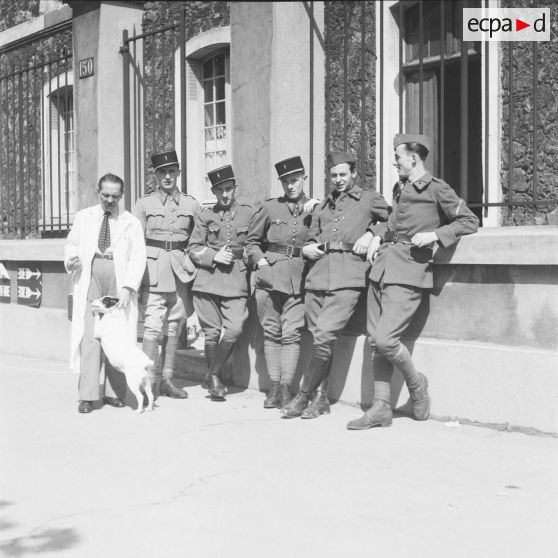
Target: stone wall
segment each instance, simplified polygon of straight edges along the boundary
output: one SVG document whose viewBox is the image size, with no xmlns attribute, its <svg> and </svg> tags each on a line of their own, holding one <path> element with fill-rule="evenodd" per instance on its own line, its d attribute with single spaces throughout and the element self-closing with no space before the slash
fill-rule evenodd
<svg viewBox="0 0 558 558">
<path fill-rule="evenodd" d="M 533 199 L 534 175 L 534 164 L 537 169 L 537 200 L 558 199 L 558 51 L 556 47 L 558 36 L 558 14 L 554 0 L 541 0 L 536 7 L 551 7 L 551 41 L 537 43 L 538 55 L 538 70 L 536 78 L 537 90 L 535 132 L 533 128 L 534 95 L 533 90 L 533 49 L 535 42 L 501 42 L 502 132 L 502 155 L 501 178 L 503 201 L 507 200 L 510 181 L 514 201 L 529 201 Z M 510 210 L 502 209 L 502 225 L 558 224 L 558 210 L 556 205 L 515 207 Z M 511 47 L 513 60 L 512 75 L 513 110 L 512 119 L 513 146 L 510 154 L 510 80 L 509 51 Z M 503 7 L 533 8 L 531 0 L 502 0 Z M 538 146 L 534 152 L 534 137 Z"/>
<path fill-rule="evenodd" d="M 374 188 L 376 171 L 375 156 L 376 131 L 375 80 L 376 59 L 375 44 L 375 9 L 374 2 L 325 2 L 326 40 L 329 45 L 329 55 L 326 61 L 326 71 L 329 77 L 329 107 L 326 107 L 326 120 L 329 116 L 330 139 L 329 144 L 330 150 L 345 150 L 345 125 L 347 148 L 357 156 L 361 186 Z M 364 36 L 365 58 L 364 89 L 365 100 L 364 107 L 364 119 L 365 141 L 364 158 L 362 152 L 362 121 L 363 117 L 362 96 L 363 79 L 362 70 L 362 8 L 364 4 Z M 347 83 L 347 119 L 344 118 L 345 76 Z M 345 72 L 345 46 L 347 46 L 347 64 Z M 363 172 L 363 158 L 366 164 Z M 345 21 L 345 9 L 348 16 Z"/>
</svg>

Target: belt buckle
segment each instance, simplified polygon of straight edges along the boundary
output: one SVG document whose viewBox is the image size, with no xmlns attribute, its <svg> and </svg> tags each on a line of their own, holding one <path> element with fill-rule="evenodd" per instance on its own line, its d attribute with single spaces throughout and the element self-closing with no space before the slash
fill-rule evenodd
<svg viewBox="0 0 558 558">
<path fill-rule="evenodd" d="M 323 251 L 325 252 L 329 252 L 330 247 L 330 243 L 329 241 L 325 241 L 323 244 Z"/>
<path fill-rule="evenodd" d="M 294 246 L 292 245 L 287 245 L 286 248 L 285 255 L 290 258 L 294 257 L 293 256 L 294 250 Z"/>
<path fill-rule="evenodd" d="M 164 250 L 167 251 L 171 251 L 172 249 L 172 241 L 166 240 L 164 242 Z"/>
</svg>

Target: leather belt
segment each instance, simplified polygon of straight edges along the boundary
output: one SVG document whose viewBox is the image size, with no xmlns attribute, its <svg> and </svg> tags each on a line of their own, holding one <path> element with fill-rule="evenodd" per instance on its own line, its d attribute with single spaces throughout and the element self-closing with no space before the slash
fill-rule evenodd
<svg viewBox="0 0 558 558">
<path fill-rule="evenodd" d="M 244 255 L 244 249 L 243 247 L 239 248 L 233 248 L 227 245 L 227 249 L 232 252 L 233 255 L 235 259 L 243 259 Z"/>
<path fill-rule="evenodd" d="M 266 252 L 273 252 L 285 255 L 290 258 L 300 256 L 301 252 L 301 248 L 293 245 L 285 245 L 277 243 L 268 243 Z"/>
<path fill-rule="evenodd" d="M 352 251 L 354 244 L 350 243 L 335 241 L 327 241 L 318 245 L 318 248 L 325 252 L 338 251 Z"/>
<path fill-rule="evenodd" d="M 114 259 L 113 253 L 105 254 L 95 253 L 95 255 L 94 257 L 99 259 L 112 260 Z"/>
<path fill-rule="evenodd" d="M 148 238 L 145 242 L 147 246 L 160 248 L 166 251 L 178 250 L 182 250 L 186 249 L 188 245 L 188 241 L 179 241 L 157 240 Z"/>
<path fill-rule="evenodd" d="M 398 232 L 393 231 L 389 231 L 385 233 L 384 242 L 402 243 L 411 244 L 411 237 L 405 234 Z"/>
</svg>

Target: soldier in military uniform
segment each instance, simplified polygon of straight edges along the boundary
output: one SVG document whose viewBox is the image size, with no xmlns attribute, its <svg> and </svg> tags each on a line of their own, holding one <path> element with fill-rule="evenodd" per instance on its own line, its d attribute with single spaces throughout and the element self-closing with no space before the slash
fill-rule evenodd
<svg viewBox="0 0 558 558">
<path fill-rule="evenodd" d="M 245 245 L 253 210 L 250 205 L 238 202 L 235 197 L 237 187 L 232 167 L 227 165 L 207 173 L 218 202 L 212 207 L 205 207 L 196 214 L 195 225 L 189 248 L 190 257 L 199 270 L 192 287 L 196 313 L 205 337 L 205 354 L 209 372 L 206 379 L 211 399 L 215 401 L 224 401 L 227 390 L 222 381 L 222 370 L 242 332 L 243 325 L 248 315 L 247 300 L 249 293 L 248 271 L 244 259 Z"/>
<path fill-rule="evenodd" d="M 312 204 L 303 191 L 306 176 L 301 158 L 297 156 L 278 162 L 275 167 L 284 190 L 284 196 L 268 199 L 255 214 L 250 227 L 247 242 L 247 253 L 251 267 L 257 270 L 255 276 L 255 295 L 259 318 L 264 331 L 264 351 L 267 368 L 272 384 L 264 404 L 265 408 L 281 408 L 292 400 L 290 387 L 296 370 L 300 352 L 301 330 L 304 325 L 304 304 L 303 300 L 304 264 L 300 250 L 308 238 L 311 216 L 307 211 Z"/>
<path fill-rule="evenodd" d="M 448 184 L 425 170 L 424 163 L 430 148 L 430 139 L 424 135 L 397 134 L 394 139 L 395 163 L 400 179 L 393 189 L 393 210 L 387 222 L 368 228 L 375 235 L 368 250 L 368 260 L 375 259 L 370 275 L 367 308 L 369 341 L 372 349 L 372 367 L 374 375 L 374 397 L 372 406 L 363 416 L 348 423 L 348 429 L 366 429 L 376 426 L 390 426 L 392 422 L 392 411 L 390 403 L 390 388 L 394 365 L 402 372 L 409 390 L 414 419 L 427 420 L 430 409 L 427 377 L 415 369 L 410 353 L 401 342 L 401 337 L 411 322 L 425 293 L 433 286 L 432 262 L 434 243 L 446 247 L 455 244 L 462 235 L 474 233 L 479 225 L 478 219 Z"/>
<path fill-rule="evenodd" d="M 388 216 L 388 205 L 382 196 L 373 190 L 360 188 L 356 183 L 356 169 L 354 157 L 350 153 L 334 152 L 328 155 L 327 165 L 331 184 L 331 194 L 314 209 L 309 239 L 303 249 L 303 256 L 314 262 L 306 278 L 305 308 L 308 326 L 313 336 L 312 356 L 299 393 L 282 411 L 284 417 L 315 418 L 330 411 L 327 397 L 327 388 L 332 345 L 349 320 L 365 287 L 370 264 L 366 260 L 367 249 L 374 235 L 366 229 L 379 221 L 385 221 Z M 310 402 L 310 395 L 315 391 L 314 395 Z"/>
<path fill-rule="evenodd" d="M 161 347 L 162 372 L 158 366 L 153 367 L 155 393 L 175 398 L 186 398 L 189 394 L 184 390 L 178 388 L 172 383 L 180 322 L 193 313 L 192 297 L 189 284 L 193 279 L 196 271 L 186 251 L 194 222 L 194 215 L 200 206 L 194 198 L 179 191 L 177 181 L 180 171 L 176 152 L 172 150 L 152 155 L 151 159 L 159 189 L 138 200 L 133 213 L 142 223 L 146 238 L 147 266 L 142 286 L 141 305 L 144 316 L 143 350 L 155 363 L 159 350 L 159 338 L 164 331 Z"/>
</svg>

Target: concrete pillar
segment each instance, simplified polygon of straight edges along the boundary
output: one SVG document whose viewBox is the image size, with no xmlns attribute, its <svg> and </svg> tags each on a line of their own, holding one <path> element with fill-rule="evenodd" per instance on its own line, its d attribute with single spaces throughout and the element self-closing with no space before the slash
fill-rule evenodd
<svg viewBox="0 0 558 558">
<path fill-rule="evenodd" d="M 313 34 L 314 54 L 313 96 L 310 100 L 310 19 L 302 2 L 233 2 L 231 6 L 231 59 L 232 113 L 233 128 L 232 135 L 233 164 L 241 190 L 239 194 L 241 198 L 252 202 L 280 194 L 282 190 L 273 165 L 279 160 L 296 155 L 302 156 L 308 175 L 310 167 L 310 110 L 314 114 L 313 137 L 313 191 L 315 196 L 322 197 L 324 189 L 324 130 L 325 126 L 324 107 L 324 52 L 317 34 Z M 314 21 L 323 36 L 323 2 L 314 2 Z"/>
<path fill-rule="evenodd" d="M 121 47 L 123 29 L 140 32 L 143 13 L 143 2 L 121 2 L 113 1 L 93 2 L 75 2 L 69 2 L 74 11 L 73 29 L 74 83 L 74 97 L 76 140 L 76 158 L 78 191 L 77 208 L 80 209 L 96 203 L 95 185 L 99 177 L 108 172 L 112 172 L 122 177 L 124 173 L 123 130 L 123 77 Z M 79 60 L 94 57 L 94 76 L 79 79 Z"/>
</svg>

